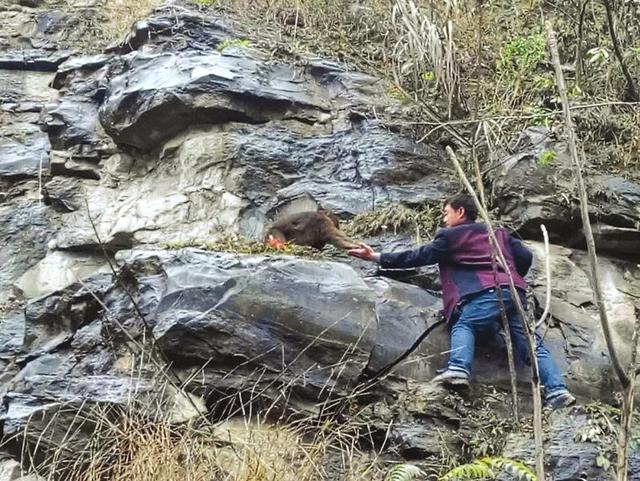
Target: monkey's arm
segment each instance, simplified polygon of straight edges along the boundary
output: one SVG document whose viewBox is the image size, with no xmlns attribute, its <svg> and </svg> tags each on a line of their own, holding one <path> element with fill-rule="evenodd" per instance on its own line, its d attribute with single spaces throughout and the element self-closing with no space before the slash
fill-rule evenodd
<svg viewBox="0 0 640 481">
<path fill-rule="evenodd" d="M 328 229 L 328 242 L 338 248 L 347 250 L 348 249 L 355 249 L 361 246 L 354 241 L 343 232 L 341 230 L 334 228 Z"/>
<path fill-rule="evenodd" d="M 425 245 L 413 250 L 409 250 L 395 253 L 382 253 L 380 257 L 380 266 L 388 268 L 409 268 L 427 265 L 435 264 L 439 262 L 447 256 L 449 251 L 447 238 L 442 232 L 438 232 L 431 243 Z"/>
</svg>

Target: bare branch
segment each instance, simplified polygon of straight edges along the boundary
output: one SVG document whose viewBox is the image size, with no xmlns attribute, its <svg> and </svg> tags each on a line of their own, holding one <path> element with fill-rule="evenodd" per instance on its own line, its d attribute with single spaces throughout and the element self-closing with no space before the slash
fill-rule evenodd
<svg viewBox="0 0 640 481">
<path fill-rule="evenodd" d="M 590 267 L 590 281 L 593 291 L 595 303 L 599 310 L 600 319 L 609 354 L 615 371 L 622 386 L 626 387 L 629 383 L 629 379 L 619 360 L 613 340 L 610 326 L 601 288 L 594 238 L 589 217 L 587 192 L 582 174 L 582 163 L 579 158 L 577 148 L 577 138 L 571 114 L 558 51 L 556 36 L 551 24 L 547 21 L 547 28 L 549 45 L 552 55 L 556 76 L 557 85 L 562 103 L 565 122 L 565 127 L 570 154 L 575 168 L 575 174 L 577 179 L 580 201 L 580 208 L 587 248 Z"/>
<path fill-rule="evenodd" d="M 536 329 L 540 327 L 545 321 L 550 311 L 551 289 L 551 274 L 550 263 L 549 242 L 548 233 L 543 223 L 540 227 L 543 233 L 544 245 L 545 262 L 546 286 L 546 294 L 545 307 L 542 315 L 540 319 L 536 324 Z"/>
<path fill-rule="evenodd" d="M 615 54 L 623 74 L 627 82 L 627 91 L 630 99 L 634 101 L 639 101 L 640 98 L 632 76 L 630 73 L 625 61 L 616 31 L 613 8 L 610 0 L 604 0 L 601 2 L 605 5 L 608 27 Z"/>
</svg>

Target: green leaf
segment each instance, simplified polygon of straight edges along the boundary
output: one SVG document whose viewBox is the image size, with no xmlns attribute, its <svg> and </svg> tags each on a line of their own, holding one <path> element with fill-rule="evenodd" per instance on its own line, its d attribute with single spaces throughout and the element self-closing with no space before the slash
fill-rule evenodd
<svg viewBox="0 0 640 481">
<path fill-rule="evenodd" d="M 468 464 L 462 465 L 452 469 L 439 479 L 442 481 L 462 481 L 482 479 L 495 479 L 496 472 L 503 471 L 509 474 L 513 478 L 518 481 L 539 481 L 536 475 L 530 468 L 520 461 L 502 457 L 485 457 Z"/>
<path fill-rule="evenodd" d="M 549 166 L 556 158 L 556 152 L 552 150 L 548 150 L 543 153 L 542 153 L 538 159 L 538 160 L 537 164 L 543 167 Z"/>
<path fill-rule="evenodd" d="M 389 471 L 385 477 L 385 481 L 410 481 L 414 479 L 418 476 L 425 476 L 425 473 L 416 466 L 409 464 L 398 464 Z"/>
<path fill-rule="evenodd" d="M 608 458 L 606 457 L 601 453 L 596 457 L 596 465 L 599 467 L 603 468 L 604 470 L 608 470 L 611 464 Z"/>
</svg>

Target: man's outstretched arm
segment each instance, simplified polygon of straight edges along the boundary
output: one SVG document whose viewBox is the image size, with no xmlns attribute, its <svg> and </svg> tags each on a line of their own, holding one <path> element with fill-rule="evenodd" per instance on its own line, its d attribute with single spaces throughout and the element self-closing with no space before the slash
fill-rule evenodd
<svg viewBox="0 0 640 481">
<path fill-rule="evenodd" d="M 448 253 L 448 243 L 446 238 L 440 231 L 431 243 L 427 244 L 416 249 L 403 251 L 395 253 L 377 253 L 369 246 L 363 243 L 360 248 L 348 250 L 348 254 L 361 259 L 379 263 L 382 267 L 389 268 L 409 268 L 439 263 Z"/>
</svg>

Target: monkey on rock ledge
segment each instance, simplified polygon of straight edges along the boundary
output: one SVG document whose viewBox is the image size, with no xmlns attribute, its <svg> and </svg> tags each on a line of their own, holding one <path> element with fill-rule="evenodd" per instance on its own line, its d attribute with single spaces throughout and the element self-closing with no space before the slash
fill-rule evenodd
<svg viewBox="0 0 640 481">
<path fill-rule="evenodd" d="M 275 248 L 282 248 L 288 242 L 303 246 L 310 246 L 319 250 L 329 243 L 341 249 L 354 249 L 359 247 L 360 245 L 348 237 L 344 232 L 340 231 L 337 216 L 321 209 L 317 211 L 309 211 L 292 214 L 279 219 L 270 227 L 265 236 L 265 242 Z"/>
</svg>

